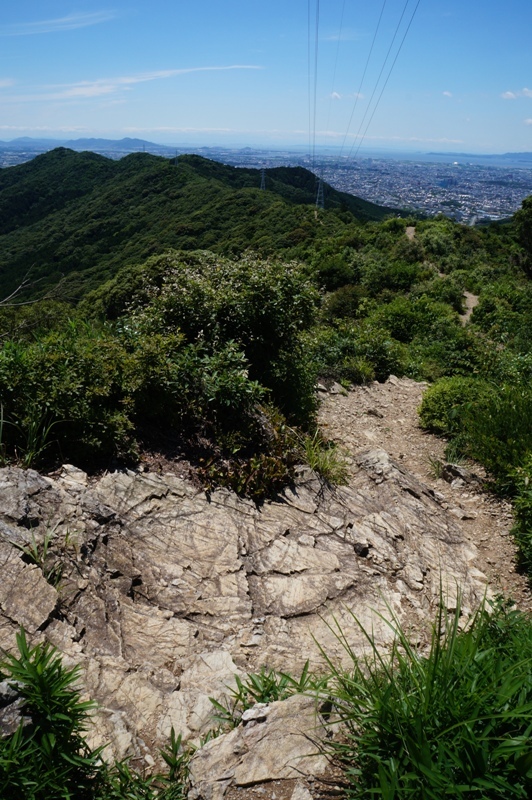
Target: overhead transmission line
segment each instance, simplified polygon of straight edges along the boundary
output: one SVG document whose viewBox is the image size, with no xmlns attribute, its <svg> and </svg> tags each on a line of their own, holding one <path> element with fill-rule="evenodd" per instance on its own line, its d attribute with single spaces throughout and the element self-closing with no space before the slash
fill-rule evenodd
<svg viewBox="0 0 532 800">
<path fill-rule="evenodd" d="M 310 157 L 312 170 L 315 174 L 316 150 L 317 93 L 318 70 L 319 54 L 319 38 L 320 4 L 319 0 L 315 3 L 314 26 L 312 24 L 312 12 L 311 1 L 308 0 L 307 10 L 308 14 L 308 73 L 309 95 L 309 127 Z M 324 200 L 323 181 L 321 176 L 317 175 L 316 209 L 324 207 Z M 313 43 L 311 33 L 313 26 L 314 28 L 314 36 Z"/>
<path fill-rule="evenodd" d="M 377 23 L 370 48 L 363 71 L 358 90 L 356 93 L 354 103 L 342 144 L 340 152 L 340 157 L 341 157 L 351 125 L 361 94 L 367 70 L 369 65 L 380 26 L 383 16 L 387 1 L 388 0 L 384 0 Z"/>
<path fill-rule="evenodd" d="M 311 139 L 311 144 L 310 151 L 312 167 L 314 170 L 315 161 L 316 139 L 317 99 L 317 91 L 319 48 L 319 32 L 320 10 L 320 1 L 316 0 L 314 20 L 314 37 L 312 42 L 311 30 L 312 26 L 311 0 L 308 0 L 308 20 L 309 42 L 309 89 L 312 82 L 312 88 L 309 92 L 309 107 L 312 110 L 310 123 Z"/>
<path fill-rule="evenodd" d="M 343 32 L 343 23 L 345 10 L 346 0 L 343 0 L 340 22 L 340 25 L 337 43 L 334 66 L 332 83 L 331 94 L 330 94 L 328 110 L 326 126 L 325 130 L 328 131 L 330 121 L 332 100 L 334 95 L 336 82 L 336 76 L 340 45 Z"/>
<path fill-rule="evenodd" d="M 410 18 L 404 33 L 381 90 L 364 131 L 358 143 L 354 156 L 356 158 L 375 114 L 379 105 L 396 63 L 419 6 L 422 0 L 417 0 L 416 4 Z M 350 158 L 369 110 L 378 85 L 391 51 L 410 0 L 406 0 L 404 7 L 382 67 L 377 80 L 368 106 L 360 124 L 357 134 L 347 157 Z"/>
</svg>

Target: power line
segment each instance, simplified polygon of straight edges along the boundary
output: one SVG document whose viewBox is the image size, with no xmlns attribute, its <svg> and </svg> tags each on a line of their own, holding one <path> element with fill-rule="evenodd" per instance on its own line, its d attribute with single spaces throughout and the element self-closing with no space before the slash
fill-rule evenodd
<svg viewBox="0 0 532 800">
<path fill-rule="evenodd" d="M 312 112 L 311 89 L 311 0 L 308 0 L 307 7 L 307 60 L 308 102 L 308 125 L 309 147 L 309 156 L 311 156 L 312 148 Z"/>
<path fill-rule="evenodd" d="M 341 157 L 351 125 L 361 94 L 367 70 L 369 65 L 380 26 L 383 16 L 387 1 L 388 0 L 384 0 L 373 37 L 369 52 L 366 61 L 359 87 L 355 97 L 355 100 L 341 148 L 340 153 L 340 157 Z"/>
<path fill-rule="evenodd" d="M 371 95 L 370 100 L 361 121 L 356 135 L 348 155 L 347 158 L 351 156 L 352 151 L 359 136 L 374 98 L 381 78 L 387 63 L 404 16 L 409 2 L 411 0 L 405 0 L 402 12 L 398 22 L 396 26 L 395 31 L 388 49 Z"/>
<path fill-rule="evenodd" d="M 343 24 L 346 0 L 343 0 L 341 15 L 339 32 L 337 44 L 333 74 L 332 87 L 329 102 L 326 126 L 326 131 L 328 131 L 330 119 L 332 101 L 335 88 L 336 76 L 338 60 L 340 45 L 341 40 L 343 31 Z"/>
<path fill-rule="evenodd" d="M 313 89 L 313 109 L 312 132 L 312 164 L 313 170 L 315 163 L 316 133 L 317 101 L 317 90 L 318 68 L 319 42 L 319 30 L 320 8 L 319 0 L 316 0 L 315 28 L 314 45 L 314 76 Z"/>
<path fill-rule="evenodd" d="M 417 1 L 395 56 L 378 98 L 362 136 L 358 144 L 354 157 L 356 157 L 364 140 L 375 113 L 380 103 L 380 101 L 390 78 L 393 70 L 403 46 L 404 42 L 409 31 L 417 11 L 420 4 L 421 0 L 417 0 Z M 354 141 L 349 156 L 350 156 L 355 143 Z"/>
</svg>

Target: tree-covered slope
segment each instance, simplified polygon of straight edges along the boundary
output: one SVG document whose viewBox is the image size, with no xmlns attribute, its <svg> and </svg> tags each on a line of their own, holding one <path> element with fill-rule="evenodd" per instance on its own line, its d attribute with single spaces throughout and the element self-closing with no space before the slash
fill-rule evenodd
<svg viewBox="0 0 532 800">
<path fill-rule="evenodd" d="M 137 152 L 117 162 L 91 153 L 75 153 L 60 147 L 25 164 L 0 171 L 0 295 L 5 296 L 17 286 L 28 271 L 41 292 L 66 276 L 66 291 L 75 298 L 109 278 L 124 264 L 138 263 L 169 248 L 204 249 L 233 254 L 251 248 L 265 254 L 289 251 L 324 237 L 357 220 L 380 220 L 390 211 L 327 187 L 327 211 L 318 226 L 313 208 L 317 178 L 303 168 L 267 170 L 267 191 L 260 191 L 260 170 L 232 168 L 197 156 L 183 156 L 176 161 Z"/>
</svg>

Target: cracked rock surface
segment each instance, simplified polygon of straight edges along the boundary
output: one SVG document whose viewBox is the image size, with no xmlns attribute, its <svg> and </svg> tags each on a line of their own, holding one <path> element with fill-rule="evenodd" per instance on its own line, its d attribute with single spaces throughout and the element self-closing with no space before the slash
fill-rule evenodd
<svg viewBox="0 0 532 800">
<path fill-rule="evenodd" d="M 294 488 L 261 508 L 222 489 L 209 496 L 177 476 L 124 471 L 89 480 L 86 474 L 68 465 L 54 478 L 12 467 L 0 469 L 0 647 L 13 649 L 16 631 L 22 624 L 33 642 L 47 639 L 64 654 L 66 664 L 81 664 L 85 692 L 100 704 L 91 735 L 91 744 L 111 742 L 110 757 L 130 754 L 151 764 L 173 728 L 185 738 L 196 739 L 213 725 L 210 697 L 221 698 L 238 673 L 258 670 L 263 665 L 299 674 L 307 658 L 318 671 L 322 662 L 316 639 L 332 659 L 346 657 L 329 624 L 337 621 L 355 650 L 362 652 L 366 643 L 353 614 L 385 648 L 393 634 L 378 614 L 389 616 L 390 610 L 421 637 L 438 601 L 441 585 L 451 608 L 460 586 L 465 609 L 476 607 L 486 591 L 485 577 L 475 566 L 476 548 L 463 537 L 459 520 L 446 512 L 436 494 L 376 446 L 354 455 L 350 484 L 333 490 L 323 485 L 310 471 L 302 469 Z M 33 563 L 23 548 L 42 544 L 46 536 L 50 550 L 45 564 Z"/>
</svg>

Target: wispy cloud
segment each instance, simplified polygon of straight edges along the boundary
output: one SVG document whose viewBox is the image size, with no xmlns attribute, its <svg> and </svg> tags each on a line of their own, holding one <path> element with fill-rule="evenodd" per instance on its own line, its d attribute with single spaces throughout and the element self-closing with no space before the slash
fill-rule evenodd
<svg viewBox="0 0 532 800">
<path fill-rule="evenodd" d="M 525 125 L 532 125 L 532 118 L 527 118 L 529 119 L 525 119 L 524 122 Z"/>
<path fill-rule="evenodd" d="M 449 91 L 443 91 L 442 95 L 448 98 L 452 98 L 453 96 L 453 94 Z"/>
<path fill-rule="evenodd" d="M 520 97 L 532 98 L 532 89 L 526 88 L 526 87 L 519 91 L 507 91 L 501 94 L 502 99 L 510 100 L 514 100 Z"/>
<path fill-rule="evenodd" d="M 112 20 L 118 15 L 113 11 L 99 11 L 90 13 L 74 13 L 63 17 L 52 19 L 10 24 L 8 25 L 0 26 L 0 36 L 20 36 L 51 33 L 66 31 L 82 28 L 98 24 Z"/>
<path fill-rule="evenodd" d="M 19 132 L 45 133 L 70 132 L 68 133 L 77 132 L 87 132 L 86 128 L 75 126 L 60 127 L 56 126 L 30 126 L 32 127 L 17 125 L 0 125 L 0 131 Z"/>
<path fill-rule="evenodd" d="M 8 78 L 4 78 L 4 79 L 0 78 L 0 89 L 3 88 L 8 88 L 14 85 L 15 81 L 12 79 Z"/>
<path fill-rule="evenodd" d="M 10 102 L 63 101 L 76 101 L 104 96 L 114 95 L 122 91 L 128 91 L 138 84 L 169 78 L 192 73 L 203 72 L 240 70 L 259 70 L 263 67 L 256 65 L 228 65 L 226 66 L 209 66 L 153 71 L 135 75 L 96 79 L 92 81 L 83 81 L 70 84 L 62 84 L 42 87 L 36 92 L 24 95 L 13 95 L 7 98 Z"/>
</svg>

